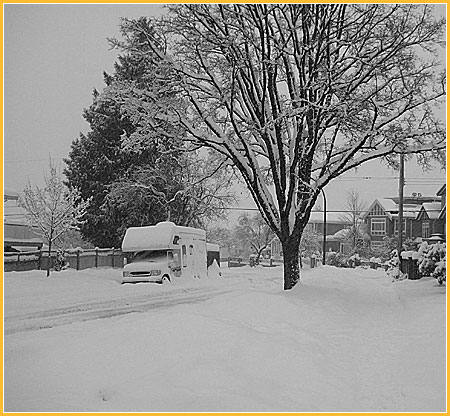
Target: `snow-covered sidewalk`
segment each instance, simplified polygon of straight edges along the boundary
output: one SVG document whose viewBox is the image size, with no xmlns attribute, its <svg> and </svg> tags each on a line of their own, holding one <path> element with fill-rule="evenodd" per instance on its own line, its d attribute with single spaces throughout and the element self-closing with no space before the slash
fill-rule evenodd
<svg viewBox="0 0 450 416">
<path fill-rule="evenodd" d="M 446 288 L 438 286 L 434 279 L 392 282 L 382 270 L 342 269 L 327 267 L 304 270 L 302 281 L 290 292 L 281 291 L 282 267 L 245 269 L 223 269 L 223 279 L 195 285 L 227 286 L 231 291 L 202 302 L 39 330 L 7 335 L 4 342 L 4 398 L 6 411 L 87 411 L 114 412 L 210 411 L 297 412 L 332 411 L 446 411 Z M 169 291 L 178 288 L 149 285 L 120 286 L 113 276 L 95 270 L 78 273 L 73 279 L 61 274 L 51 281 L 35 275 L 5 274 L 5 316 L 90 299 L 120 298 L 125 293 L 153 294 L 157 291 Z"/>
</svg>

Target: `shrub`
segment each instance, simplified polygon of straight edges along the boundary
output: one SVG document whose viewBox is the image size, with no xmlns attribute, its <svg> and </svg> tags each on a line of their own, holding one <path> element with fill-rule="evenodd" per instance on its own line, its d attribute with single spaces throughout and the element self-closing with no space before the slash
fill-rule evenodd
<svg viewBox="0 0 450 416">
<path fill-rule="evenodd" d="M 348 255 L 340 253 L 333 252 L 329 252 L 326 256 L 326 264 L 338 267 L 342 267 L 346 268 L 349 267 L 353 268 L 361 265 L 361 260 L 358 253 L 355 253 L 351 255 Z"/>
<path fill-rule="evenodd" d="M 328 252 L 326 256 L 326 264 L 329 265 L 337 267 L 346 267 L 346 259 L 344 255 L 340 253 L 334 252 Z"/>
<path fill-rule="evenodd" d="M 426 242 L 423 242 L 420 247 L 418 252 L 419 256 L 418 262 L 419 268 L 419 272 L 422 277 L 427 276 L 431 276 L 436 278 L 439 284 L 441 284 L 446 281 L 446 243 L 438 243 L 430 245 Z"/>
<path fill-rule="evenodd" d="M 399 265 L 400 261 L 399 263 L 398 251 L 395 249 L 391 251 L 391 256 L 389 260 L 384 263 L 387 267 L 386 273 L 392 278 L 398 280 L 399 280 L 406 277 L 405 276 L 400 270 Z"/>
</svg>

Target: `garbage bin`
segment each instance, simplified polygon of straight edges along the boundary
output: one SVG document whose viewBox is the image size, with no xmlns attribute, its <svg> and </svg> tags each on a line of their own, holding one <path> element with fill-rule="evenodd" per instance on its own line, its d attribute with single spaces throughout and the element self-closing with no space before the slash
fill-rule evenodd
<svg viewBox="0 0 450 416">
<path fill-rule="evenodd" d="M 420 278 L 418 267 L 418 260 L 419 256 L 417 252 L 411 251 L 405 251 L 401 253 L 401 271 L 407 275 L 408 279 L 413 280 L 421 279 Z"/>
</svg>

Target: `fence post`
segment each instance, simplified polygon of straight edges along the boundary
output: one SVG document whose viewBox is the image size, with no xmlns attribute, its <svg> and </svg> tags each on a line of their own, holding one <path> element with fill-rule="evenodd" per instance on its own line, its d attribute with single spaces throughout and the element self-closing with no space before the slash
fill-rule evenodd
<svg viewBox="0 0 450 416">
<path fill-rule="evenodd" d="M 79 271 L 80 269 L 80 251 L 78 248 L 76 251 L 76 270 Z"/>
<path fill-rule="evenodd" d="M 17 262 L 20 263 L 20 254 L 22 253 L 18 252 L 17 257 Z"/>
<path fill-rule="evenodd" d="M 115 248 L 112 248 L 112 268 L 114 268 L 114 262 Z"/>
<path fill-rule="evenodd" d="M 98 268 L 98 247 L 96 247 L 95 250 L 95 267 Z"/>
</svg>

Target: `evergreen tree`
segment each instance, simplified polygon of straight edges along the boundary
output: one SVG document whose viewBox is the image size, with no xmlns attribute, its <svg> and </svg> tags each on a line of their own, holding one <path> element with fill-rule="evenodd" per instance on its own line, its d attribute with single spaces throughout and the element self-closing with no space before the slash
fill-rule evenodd
<svg viewBox="0 0 450 416">
<path fill-rule="evenodd" d="M 150 225 L 169 218 L 178 224 L 200 226 L 206 221 L 223 213 L 224 206 L 232 200 L 230 177 L 220 158 L 209 158 L 207 162 L 202 162 L 196 149 L 189 148 L 183 140 L 185 129 L 165 118 L 148 121 L 147 114 L 165 102 L 181 111 L 183 104 L 171 82 L 171 67 L 157 65 L 153 54 L 143 46 L 138 53 L 131 51 L 119 56 L 112 75 L 104 73 L 105 88 L 100 92 L 94 91 L 92 105 L 82 114 L 92 129 L 85 135 L 81 134 L 72 144 L 65 171 L 68 186 L 80 189 L 82 196 L 91 200 L 81 232 L 84 238 L 99 247 L 120 245 L 125 229 L 131 226 Z M 143 38 L 153 31 L 146 18 L 139 18 L 139 22 L 144 31 L 128 31 L 122 27 L 122 34 L 131 42 L 142 45 Z M 114 47 L 121 48 L 120 41 L 110 40 Z"/>
</svg>

